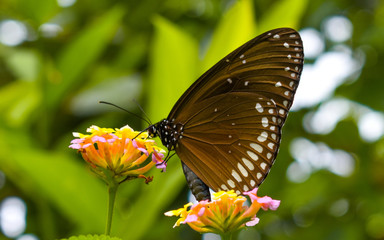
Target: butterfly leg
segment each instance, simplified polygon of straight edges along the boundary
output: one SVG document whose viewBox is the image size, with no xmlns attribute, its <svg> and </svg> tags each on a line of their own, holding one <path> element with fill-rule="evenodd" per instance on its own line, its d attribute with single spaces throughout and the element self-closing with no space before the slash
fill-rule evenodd
<svg viewBox="0 0 384 240">
<path fill-rule="evenodd" d="M 200 178 L 198 178 L 196 174 L 192 172 L 192 171 L 187 165 L 182 162 L 181 161 L 182 165 L 183 171 L 187 181 L 189 187 L 192 193 L 198 201 L 207 200 L 211 200 L 211 198 L 209 188 Z"/>
<path fill-rule="evenodd" d="M 170 156 L 170 151 L 168 151 L 167 155 L 164 160 L 160 163 L 157 163 L 156 166 L 162 165 L 167 163 L 169 159 L 173 157 L 176 153 L 175 152 L 171 155 Z"/>
</svg>

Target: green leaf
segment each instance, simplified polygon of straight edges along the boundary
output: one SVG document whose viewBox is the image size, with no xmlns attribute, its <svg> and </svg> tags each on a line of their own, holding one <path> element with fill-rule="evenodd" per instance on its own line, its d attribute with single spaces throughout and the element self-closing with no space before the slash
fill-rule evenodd
<svg viewBox="0 0 384 240">
<path fill-rule="evenodd" d="M 34 112 L 41 102 L 41 93 L 39 89 L 35 85 L 29 84 L 28 90 L 25 94 L 21 95 L 13 102 L 11 106 L 8 110 L 5 118 L 9 126 L 18 127 L 24 125 L 30 118 L 30 117 Z"/>
<path fill-rule="evenodd" d="M 203 70 L 206 71 L 222 58 L 243 44 L 247 41 L 255 37 L 255 32 L 256 28 L 252 0 L 243 0 L 235 3 L 229 11 L 224 15 L 214 33 L 212 39 L 209 50 L 208 50 L 203 62 Z"/>
<path fill-rule="evenodd" d="M 258 33 L 262 33 L 268 31 L 272 29 L 284 27 L 290 27 L 296 29 L 298 28 L 300 20 L 301 20 L 305 12 L 307 4 L 308 4 L 308 0 L 283 0 L 276 2 L 274 6 L 268 12 L 268 13 L 263 16 L 259 24 Z"/>
<path fill-rule="evenodd" d="M 76 159 L 75 153 L 71 157 L 67 154 L 28 147 L 32 144 L 23 135 L 3 130 L 0 133 L 1 137 L 0 142 L 2 148 L 0 148 L 0 165 L 3 172 L 26 194 L 34 201 L 39 202 L 48 200 L 61 214 L 74 222 L 77 226 L 78 231 L 87 232 L 103 232 L 105 223 L 107 199 L 107 188 L 103 183 L 88 171 L 86 171 L 81 159 Z"/>
<path fill-rule="evenodd" d="M 116 6 L 98 18 L 87 28 L 80 33 L 61 53 L 58 58 L 57 69 L 62 76 L 50 80 L 52 80 L 47 93 L 48 97 L 48 106 L 52 108 L 55 107 L 68 92 L 81 84 L 85 80 L 81 78 L 85 70 L 89 68 L 98 58 L 111 41 L 120 25 L 124 10 L 121 6 Z"/>
<path fill-rule="evenodd" d="M 196 80 L 197 74 L 196 72 L 198 60 L 198 45 L 195 39 L 190 36 L 162 17 L 158 16 L 154 18 L 155 32 L 154 40 L 151 52 L 150 61 L 150 79 L 147 88 L 150 93 L 149 100 L 149 111 L 151 118 L 157 119 L 166 117 L 177 100 L 186 89 Z"/>
<path fill-rule="evenodd" d="M 4 55 L 4 60 L 15 75 L 19 79 L 29 81 L 36 81 L 40 72 L 41 68 L 41 60 L 39 55 L 37 51 L 32 50 L 18 49 L 9 49 L 7 52 L 8 55 L 5 57 Z"/>
<path fill-rule="evenodd" d="M 15 9 L 16 9 L 26 18 L 27 18 L 29 23 L 32 23 L 31 22 L 37 27 L 44 23 L 48 21 L 58 13 L 60 9 L 56 1 L 48 0 L 39 0 L 38 2 L 34 0 L 17 0 L 13 2 Z"/>
</svg>

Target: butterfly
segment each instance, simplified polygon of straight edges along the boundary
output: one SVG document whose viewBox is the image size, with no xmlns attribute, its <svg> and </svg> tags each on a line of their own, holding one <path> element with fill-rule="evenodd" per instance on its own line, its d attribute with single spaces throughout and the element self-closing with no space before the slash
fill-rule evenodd
<svg viewBox="0 0 384 240">
<path fill-rule="evenodd" d="M 289 28 L 279 28 L 264 33 L 254 38 L 238 48 L 222 59 L 206 72 L 191 85 L 175 104 L 167 118 L 146 128 L 151 137 L 159 136 L 163 144 L 170 152 L 174 150 L 181 160 L 188 184 L 197 200 L 210 199 L 209 188 L 215 191 L 226 190 L 234 190 L 238 194 L 252 189 L 260 185 L 268 174 L 274 162 L 278 152 L 281 138 L 281 131 L 293 101 L 295 93 L 299 83 L 304 58 L 302 41 L 298 32 Z"/>
</svg>

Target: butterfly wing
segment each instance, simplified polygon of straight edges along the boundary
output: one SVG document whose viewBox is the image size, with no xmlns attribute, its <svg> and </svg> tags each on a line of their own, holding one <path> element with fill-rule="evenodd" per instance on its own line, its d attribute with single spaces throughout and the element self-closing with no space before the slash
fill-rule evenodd
<svg viewBox="0 0 384 240">
<path fill-rule="evenodd" d="M 278 116 L 276 105 L 270 100 L 260 95 L 243 92 L 239 93 L 230 93 L 216 96 L 201 102 L 194 107 L 199 110 L 184 126 L 183 137 L 176 148 L 176 152 L 182 160 L 198 177 L 215 191 L 235 189 L 241 192 L 250 190 L 259 185 L 267 175 L 277 153 L 280 141 L 280 128 L 277 122 Z M 258 108 L 259 104 L 263 107 L 262 111 Z"/>
<path fill-rule="evenodd" d="M 280 125 L 282 126 L 288 111 L 291 106 L 296 89 L 298 85 L 304 58 L 302 42 L 300 36 L 295 30 L 288 28 L 278 28 L 262 34 L 249 41 L 225 57 L 206 72 L 181 96 L 169 114 L 168 119 L 175 119 L 184 122 L 190 117 L 190 113 L 189 108 L 198 102 L 210 97 L 229 92 L 248 92 L 261 94 L 274 100 L 279 108 L 282 117 Z"/>
<path fill-rule="evenodd" d="M 264 33 L 248 42 L 231 53 L 220 61 L 200 77 L 182 96 L 175 105 L 168 117 L 169 121 L 183 124 L 183 137 L 179 139 L 175 149 L 181 159 L 199 178 L 215 191 L 222 190 L 235 189 L 239 193 L 253 188 L 259 185 L 269 172 L 278 151 L 282 127 L 292 103 L 298 84 L 303 65 L 303 51 L 302 42 L 299 35 L 295 30 L 287 28 L 281 28 Z"/>
</svg>

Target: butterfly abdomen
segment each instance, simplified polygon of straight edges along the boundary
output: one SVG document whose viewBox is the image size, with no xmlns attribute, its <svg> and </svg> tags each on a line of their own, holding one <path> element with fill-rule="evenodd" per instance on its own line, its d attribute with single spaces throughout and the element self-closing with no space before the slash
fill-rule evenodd
<svg viewBox="0 0 384 240">
<path fill-rule="evenodd" d="M 182 166 L 185 177 L 189 187 L 192 193 L 195 197 L 197 201 L 208 200 L 210 200 L 210 194 L 209 187 L 195 174 L 182 162 Z"/>
</svg>

